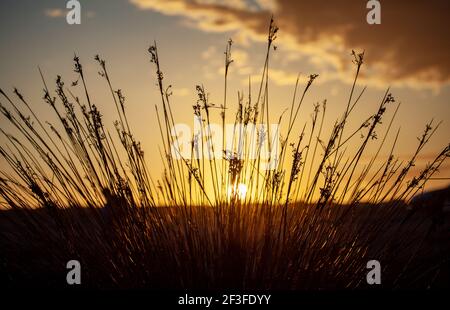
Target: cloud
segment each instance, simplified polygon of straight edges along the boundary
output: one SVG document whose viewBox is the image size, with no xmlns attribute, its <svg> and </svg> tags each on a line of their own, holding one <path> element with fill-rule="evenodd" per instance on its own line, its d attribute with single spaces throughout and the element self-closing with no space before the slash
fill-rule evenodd
<svg viewBox="0 0 450 310">
<path fill-rule="evenodd" d="M 334 78 L 344 79 L 352 70 L 349 52 L 353 49 L 366 51 L 366 64 L 367 68 L 362 82 L 378 85 L 389 83 L 393 85 L 423 88 L 439 87 L 450 82 L 450 40 L 450 21 L 447 17 L 450 6 L 450 2 L 443 0 L 422 1 L 412 0 L 407 2 L 395 1 L 381 1 L 381 25 L 368 25 L 366 21 L 366 0 L 331 1 L 263 0 L 246 1 L 180 0 L 128 0 L 142 10 L 149 9 L 168 15 L 185 17 L 202 31 L 219 32 L 232 31 L 236 37 L 254 41 L 265 41 L 268 23 L 272 12 L 281 31 L 276 43 L 285 53 L 298 54 L 317 66 L 335 70 Z"/>
<path fill-rule="evenodd" d="M 205 62 L 203 68 L 203 72 L 206 78 L 212 79 L 218 76 L 223 77 L 225 68 L 224 67 L 223 51 L 219 51 L 216 46 L 212 45 L 202 52 L 201 57 Z M 252 74 L 254 70 L 249 63 L 249 56 L 248 52 L 243 49 L 232 46 L 231 58 L 233 62 L 232 68 L 232 72 L 236 72 L 247 77 Z M 247 85 L 248 81 L 244 83 Z"/>
<path fill-rule="evenodd" d="M 66 17 L 67 11 L 60 8 L 49 8 L 44 10 L 44 15 L 51 18 L 61 18 Z M 84 14 L 87 18 L 91 18 L 95 17 L 95 12 L 93 11 L 88 11 Z"/>
<path fill-rule="evenodd" d="M 54 18 L 58 18 L 63 17 L 67 14 L 66 13 L 64 10 L 57 8 L 49 8 L 44 11 L 44 13 L 47 17 Z"/>
<path fill-rule="evenodd" d="M 269 78 L 272 82 L 279 86 L 286 86 L 295 85 L 297 80 L 299 76 L 298 74 L 291 73 L 284 70 L 276 69 L 271 69 L 270 71 Z M 261 75 L 259 74 L 254 74 L 249 78 L 251 78 L 251 82 L 256 85 L 258 85 L 261 81 Z M 248 78 L 242 80 L 242 84 L 244 85 L 248 84 Z M 306 79 L 304 76 L 300 76 L 304 78 L 303 79 L 302 81 Z"/>
</svg>

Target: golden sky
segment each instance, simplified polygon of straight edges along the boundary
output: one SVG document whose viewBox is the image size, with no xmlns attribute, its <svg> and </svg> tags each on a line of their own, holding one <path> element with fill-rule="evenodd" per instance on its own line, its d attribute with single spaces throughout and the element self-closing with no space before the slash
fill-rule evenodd
<svg viewBox="0 0 450 310">
<path fill-rule="evenodd" d="M 196 101 L 195 85 L 204 84 L 212 102 L 220 104 L 223 97 L 223 77 L 224 51 L 228 37 L 234 40 L 229 79 L 229 105 L 235 108 L 238 90 L 247 93 L 249 76 L 256 91 L 265 57 L 265 43 L 268 24 L 272 13 L 280 29 L 270 64 L 270 107 L 275 122 L 290 105 L 297 76 L 300 72 L 300 82 L 304 84 L 312 73 L 320 74 L 302 106 L 299 129 L 309 119 L 314 103 L 328 99 L 328 111 L 324 132 L 327 137 L 335 120 L 344 111 L 354 73 L 350 52 L 365 50 L 365 60 L 358 89 L 367 86 L 367 90 L 355 114 L 358 121 L 375 112 L 387 87 L 391 87 L 391 91 L 395 98 L 402 103 L 394 129 L 401 128 L 396 154 L 405 159 L 414 151 L 418 138 L 428 120 L 443 121 L 441 127 L 424 150 L 417 168 L 422 169 L 436 152 L 449 143 L 450 116 L 450 41 L 450 22 L 447 16 L 450 8 L 449 1 L 381 1 L 381 25 L 368 25 L 366 21 L 366 0 L 334 1 L 254 0 L 213 1 L 163 0 L 81 0 L 82 25 L 68 25 L 65 18 L 66 12 L 65 1 L 2 0 L 0 4 L 0 88 L 11 93 L 13 87 L 18 87 L 42 118 L 51 121 L 55 119 L 42 99 L 42 85 L 37 67 L 41 68 L 49 85 L 55 81 L 56 75 L 61 75 L 68 85 L 76 78 L 71 61 L 75 52 L 79 55 L 85 69 L 90 90 L 96 103 L 103 112 L 105 122 L 111 125 L 114 120 L 114 108 L 106 84 L 98 75 L 94 55 L 99 54 L 107 61 L 114 88 L 122 89 L 126 98 L 126 107 L 137 139 L 141 140 L 153 173 L 158 176 L 161 170 L 158 148 L 159 138 L 154 107 L 158 100 L 154 69 L 150 63 L 147 48 L 155 39 L 158 45 L 165 82 L 173 85 L 173 103 L 176 119 L 181 123 L 193 124 L 192 106 Z M 448 162 L 441 170 L 439 177 L 450 177 Z M 431 186 L 443 185 L 449 181 L 432 181 Z M 6 143 L 4 137 L 0 137 L 0 143 Z M 383 155 L 390 150 L 386 146 Z M 393 114 L 391 109 L 386 119 Z"/>
</svg>

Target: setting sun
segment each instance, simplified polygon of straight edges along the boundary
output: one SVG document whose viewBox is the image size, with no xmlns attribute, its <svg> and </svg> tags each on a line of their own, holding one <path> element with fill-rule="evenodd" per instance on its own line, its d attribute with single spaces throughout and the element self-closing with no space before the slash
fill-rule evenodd
<svg viewBox="0 0 450 310">
<path fill-rule="evenodd" d="M 240 200 L 245 200 L 247 192 L 247 185 L 243 183 L 239 183 L 236 187 L 236 185 L 231 186 L 228 191 L 229 197 L 235 197 L 239 199 Z"/>
</svg>

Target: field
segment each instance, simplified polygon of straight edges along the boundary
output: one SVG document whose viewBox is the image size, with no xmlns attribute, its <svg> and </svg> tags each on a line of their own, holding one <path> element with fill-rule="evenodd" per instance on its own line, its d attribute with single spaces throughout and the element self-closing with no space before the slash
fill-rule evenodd
<svg viewBox="0 0 450 310">
<path fill-rule="evenodd" d="M 292 206 L 298 225 L 290 238 L 282 245 L 278 240 L 279 231 L 275 229 L 268 230 L 263 222 L 268 218 L 263 214 L 248 224 L 242 217 L 247 216 L 243 210 L 230 210 L 230 218 L 239 219 L 237 223 L 225 222 L 219 231 L 211 209 L 198 207 L 190 219 L 189 230 L 185 230 L 186 215 L 182 210 L 163 208 L 157 211 L 163 218 L 164 234 L 151 223 L 156 211 L 105 216 L 103 210 L 71 209 L 59 211 L 56 219 L 44 210 L 22 211 L 4 211 L 0 214 L 2 257 L 2 263 L 6 276 L 2 283 L 8 287 L 61 288 L 67 272 L 64 262 L 73 259 L 78 259 L 83 267 L 82 280 L 83 286 L 92 288 L 213 289 L 299 289 L 303 290 L 357 288 L 368 288 L 366 263 L 373 258 L 379 260 L 382 266 L 382 288 L 448 288 L 449 270 L 449 221 L 437 225 L 422 214 L 412 214 L 402 206 L 394 211 L 385 206 L 377 206 L 380 210 L 373 211 L 373 206 L 362 206 L 342 218 L 342 213 L 349 208 L 344 206 L 313 215 L 308 207 Z M 280 216 L 272 215 L 274 228 Z M 67 228 L 62 231 L 57 228 L 60 224 Z"/>
</svg>

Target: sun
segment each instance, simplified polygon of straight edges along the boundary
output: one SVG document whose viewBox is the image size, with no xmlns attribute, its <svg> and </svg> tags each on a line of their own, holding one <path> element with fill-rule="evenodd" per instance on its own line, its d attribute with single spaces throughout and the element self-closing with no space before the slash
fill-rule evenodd
<svg viewBox="0 0 450 310">
<path fill-rule="evenodd" d="M 237 190 L 237 194 L 240 200 L 244 200 L 246 196 L 247 192 L 247 185 L 243 184 L 244 183 L 239 183 L 238 186 Z"/>
<path fill-rule="evenodd" d="M 235 197 L 242 201 L 243 200 L 245 200 L 247 192 L 247 185 L 243 183 L 238 183 L 240 184 L 234 185 L 231 187 L 229 189 L 228 193 L 229 197 Z"/>
</svg>

